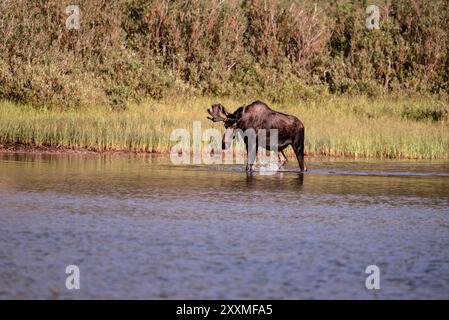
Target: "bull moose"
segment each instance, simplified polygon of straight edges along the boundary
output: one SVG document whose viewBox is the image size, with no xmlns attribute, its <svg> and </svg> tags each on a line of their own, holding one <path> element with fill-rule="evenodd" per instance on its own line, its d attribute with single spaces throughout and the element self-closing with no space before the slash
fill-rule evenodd
<svg viewBox="0 0 449 320">
<path fill-rule="evenodd" d="M 264 129 L 267 135 L 265 141 L 265 145 L 260 145 L 268 150 L 277 150 L 280 163 L 279 169 L 288 161 L 283 151 L 290 145 L 291 145 L 295 153 L 301 171 L 307 171 L 304 161 L 304 139 L 305 129 L 303 124 L 297 117 L 272 110 L 269 106 L 260 101 L 256 101 L 248 105 L 239 107 L 235 112 L 231 113 L 221 104 L 214 104 L 207 110 L 210 116 L 208 119 L 214 122 L 223 122 L 227 132 L 223 137 L 223 149 L 229 148 L 229 136 L 236 137 L 231 133 L 237 129 L 244 131 L 251 129 L 258 135 L 260 129 Z M 245 136 L 244 140 L 248 156 L 248 160 L 246 170 L 252 173 L 255 154 L 258 147 L 258 143 L 250 144 Z M 277 139 L 276 143 L 270 142 L 270 129 L 277 129 Z M 281 159 L 281 153 L 284 159 Z"/>
</svg>

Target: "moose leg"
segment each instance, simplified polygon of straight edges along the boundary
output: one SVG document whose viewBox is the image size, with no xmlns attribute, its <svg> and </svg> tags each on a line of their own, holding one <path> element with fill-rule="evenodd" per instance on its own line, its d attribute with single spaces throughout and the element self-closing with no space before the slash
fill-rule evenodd
<svg viewBox="0 0 449 320">
<path fill-rule="evenodd" d="M 254 143 L 253 141 L 248 141 L 248 138 L 247 140 L 246 136 L 244 140 L 247 154 L 247 162 L 246 171 L 250 173 L 254 172 L 253 171 L 253 167 L 255 162 L 257 149 L 258 148 L 257 143 L 258 142 Z"/>
<path fill-rule="evenodd" d="M 280 163 L 279 165 L 279 169 L 283 167 L 288 161 L 288 160 L 283 151 L 284 150 L 282 150 L 278 152 L 278 158 Z M 281 154 L 283 157 L 283 159 L 281 159 Z"/>
<path fill-rule="evenodd" d="M 292 145 L 293 148 L 298 161 L 299 166 L 301 171 L 307 171 L 304 160 L 304 127 L 303 127 L 301 128 L 300 128 L 296 137 Z"/>
</svg>

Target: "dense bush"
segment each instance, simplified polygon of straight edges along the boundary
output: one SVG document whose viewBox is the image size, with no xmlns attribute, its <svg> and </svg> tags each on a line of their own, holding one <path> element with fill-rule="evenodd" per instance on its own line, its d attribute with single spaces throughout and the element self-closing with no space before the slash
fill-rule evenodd
<svg viewBox="0 0 449 320">
<path fill-rule="evenodd" d="M 406 93 L 433 94 L 449 91 L 449 35 L 447 25 L 449 13 L 447 0 L 426 1 L 404 0 L 377 2 L 381 12 L 380 29 L 369 31 L 365 26 L 367 1 L 338 1 L 326 2 L 283 0 L 219 0 L 205 1 L 183 0 L 79 0 L 75 1 L 47 0 L 34 1 L 18 0 L 2 0 L 0 4 L 0 98 L 38 105 L 46 105 L 58 108 L 95 104 L 123 106 L 129 101 L 137 101 L 148 97 L 157 98 L 181 93 L 227 96 L 256 96 L 279 102 L 290 100 L 312 98 L 324 93 L 339 94 L 363 94 L 374 96 L 390 93 Z M 67 30 L 65 7 L 77 2 L 81 10 L 81 30 Z M 445 117 L 447 108 L 440 108 L 442 115 L 422 112 L 425 117 Z M 421 117 L 420 113 L 412 112 L 407 117 Z"/>
</svg>

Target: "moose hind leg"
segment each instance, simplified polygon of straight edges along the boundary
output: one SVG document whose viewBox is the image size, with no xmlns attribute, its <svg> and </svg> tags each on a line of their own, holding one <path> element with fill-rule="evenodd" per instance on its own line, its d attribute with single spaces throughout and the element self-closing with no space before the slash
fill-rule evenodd
<svg viewBox="0 0 449 320">
<path fill-rule="evenodd" d="M 307 171 L 307 168 L 305 164 L 304 157 L 304 128 L 301 128 L 298 133 L 296 138 L 293 144 L 292 145 L 293 148 L 298 161 L 299 166 L 301 171 Z"/>
</svg>

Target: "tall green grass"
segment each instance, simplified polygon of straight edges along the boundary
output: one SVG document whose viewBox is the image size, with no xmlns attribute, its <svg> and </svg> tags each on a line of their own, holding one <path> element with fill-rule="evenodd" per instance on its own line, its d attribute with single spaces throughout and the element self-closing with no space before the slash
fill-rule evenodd
<svg viewBox="0 0 449 320">
<path fill-rule="evenodd" d="M 177 128 L 187 129 L 192 132 L 193 121 L 200 120 L 203 129 L 212 128 L 224 129 L 221 124 L 212 123 L 206 119 L 206 109 L 213 103 L 220 102 L 232 111 L 238 107 L 251 101 L 237 101 L 226 98 L 222 99 L 209 97 L 183 99 L 179 97 L 171 100 L 153 101 L 131 106 L 125 110 L 120 111 L 99 107 L 58 111 L 18 105 L 8 102 L 0 102 L 0 146 L 22 145 L 37 147 L 42 146 L 54 148 L 83 149 L 98 151 L 169 152 L 174 143 L 170 141 L 170 133 Z M 438 100 L 405 98 L 398 100 L 388 98 L 372 100 L 364 97 L 340 98 L 325 98 L 321 101 L 292 103 L 288 104 L 269 104 L 276 110 L 298 116 L 304 122 L 306 129 L 306 153 L 315 155 L 390 158 L 418 158 L 422 159 L 449 158 L 449 121 L 445 120 L 433 121 L 431 116 L 423 119 L 419 117 L 423 109 L 436 110 L 445 109 Z"/>
</svg>

